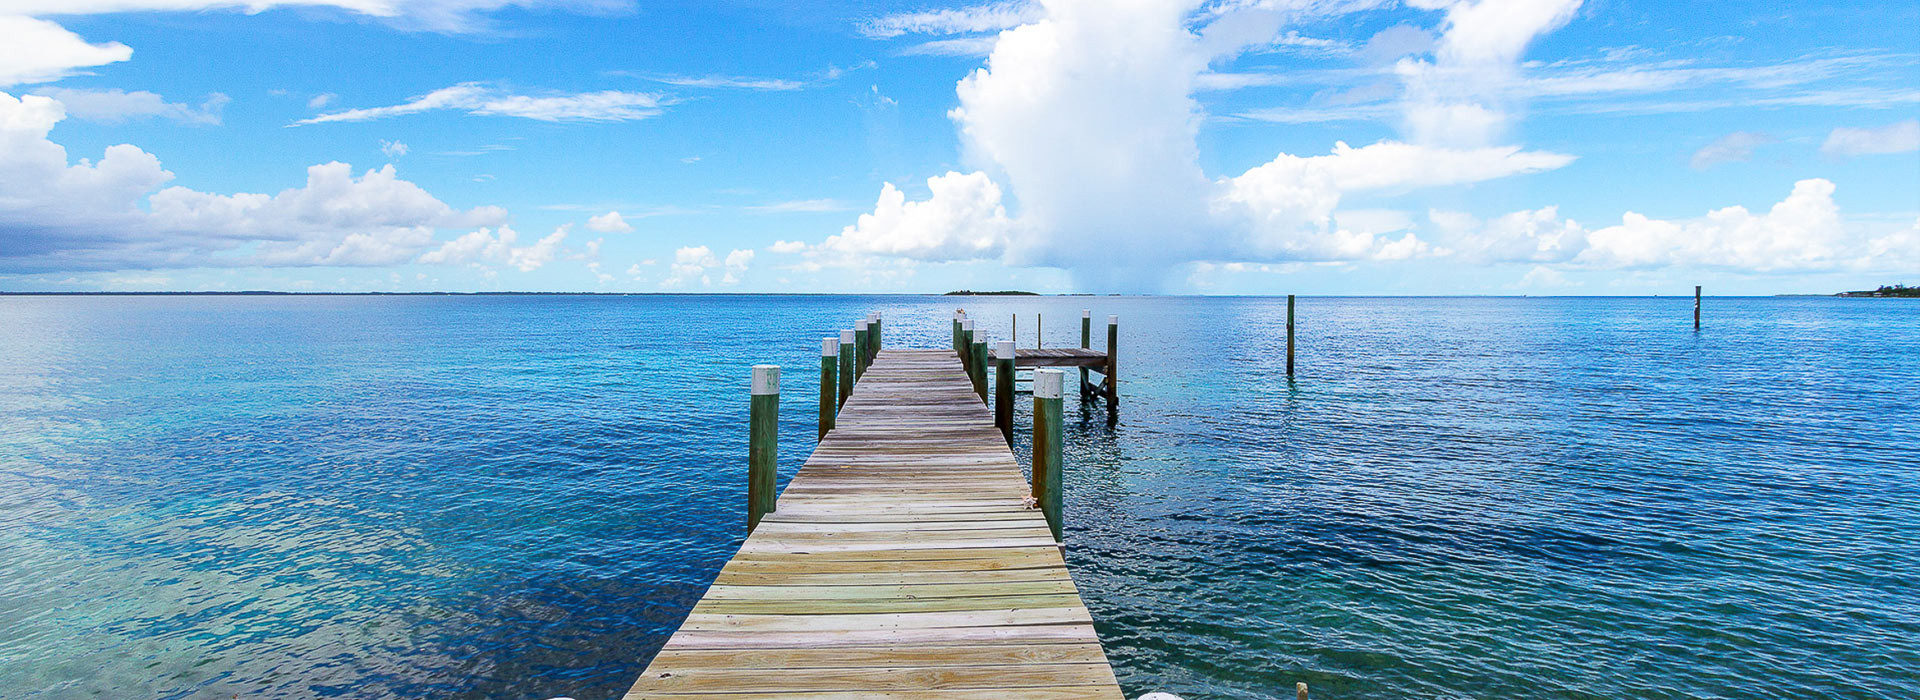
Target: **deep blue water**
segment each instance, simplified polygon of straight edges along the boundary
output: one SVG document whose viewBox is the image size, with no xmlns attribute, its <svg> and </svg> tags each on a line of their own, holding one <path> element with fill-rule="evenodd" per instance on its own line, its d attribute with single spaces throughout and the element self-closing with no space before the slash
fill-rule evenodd
<svg viewBox="0 0 1920 700">
<path fill-rule="evenodd" d="M 870 310 L 885 311 L 889 344 L 943 346 L 956 304 L 1001 339 L 1014 311 L 1029 346 L 1034 312 L 1045 311 L 1047 345 L 1077 344 L 1079 309 L 1122 315 L 1122 422 L 1068 421 L 1068 558 L 1129 696 L 1162 689 L 1194 699 L 1284 696 L 1305 680 L 1318 698 L 1920 698 L 1920 366 L 1920 303 L 1905 300 L 1707 299 L 1707 328 L 1692 331 L 1690 298 L 1302 298 L 1298 377 L 1284 377 L 1284 298 L 685 297 L 0 297 L 0 698 L 617 697 L 676 626 L 742 537 L 746 383 L 752 363 L 788 366 L 780 461 L 789 476 L 812 444 L 818 340 Z"/>
</svg>

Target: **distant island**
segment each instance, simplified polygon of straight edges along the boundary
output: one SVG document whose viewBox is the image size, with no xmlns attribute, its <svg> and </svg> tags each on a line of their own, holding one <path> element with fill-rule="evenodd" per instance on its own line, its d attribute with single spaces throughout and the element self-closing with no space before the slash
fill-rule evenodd
<svg viewBox="0 0 1920 700">
<path fill-rule="evenodd" d="M 1869 291 L 1853 291 L 1843 292 L 1836 295 L 1843 297 L 1920 297 L 1920 287 L 1911 287 L 1901 284 L 1897 284 L 1888 286 L 1884 285 L 1875 290 Z"/>
<path fill-rule="evenodd" d="M 943 296 L 1039 296 L 1038 293 L 1027 291 L 1008 290 L 998 291 L 986 291 L 958 290 L 945 293 Z"/>
</svg>

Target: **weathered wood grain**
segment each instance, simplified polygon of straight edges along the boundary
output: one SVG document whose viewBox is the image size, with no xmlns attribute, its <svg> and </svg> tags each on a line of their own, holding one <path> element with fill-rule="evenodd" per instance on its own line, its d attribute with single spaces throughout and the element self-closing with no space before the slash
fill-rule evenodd
<svg viewBox="0 0 1920 700">
<path fill-rule="evenodd" d="M 626 695 L 626 700 L 751 700 L 834 700 L 844 698 L 959 700 L 1018 698 L 1041 700 L 1122 699 L 1115 679 L 1044 516 L 1024 503 L 1030 489 L 956 352 L 882 349 L 840 408 L 832 428 L 691 613 Z M 1020 366 L 1105 366 L 1104 353 L 1068 348 L 1017 351 Z"/>
</svg>

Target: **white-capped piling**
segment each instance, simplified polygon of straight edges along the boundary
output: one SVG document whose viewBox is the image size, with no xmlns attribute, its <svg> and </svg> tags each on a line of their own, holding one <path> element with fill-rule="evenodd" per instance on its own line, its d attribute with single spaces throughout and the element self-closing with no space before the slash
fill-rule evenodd
<svg viewBox="0 0 1920 700">
<path fill-rule="evenodd" d="M 1034 405 L 1031 495 L 1040 507 L 1057 542 L 1063 539 L 1062 516 L 1062 396 L 1064 373 L 1057 369 L 1037 369 L 1034 373 L 1033 387 Z"/>
<path fill-rule="evenodd" d="M 780 384 L 780 368 L 776 365 L 755 365 L 752 370 L 750 387 L 748 509 L 747 531 L 750 535 L 765 514 L 773 512 L 777 506 L 775 489 L 777 452 L 777 432 Z"/>
</svg>

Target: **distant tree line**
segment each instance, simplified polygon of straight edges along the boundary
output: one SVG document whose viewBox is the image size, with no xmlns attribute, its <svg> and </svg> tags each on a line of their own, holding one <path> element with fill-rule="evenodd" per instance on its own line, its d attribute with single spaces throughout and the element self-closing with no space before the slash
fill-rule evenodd
<svg viewBox="0 0 1920 700">
<path fill-rule="evenodd" d="M 1884 285 L 1875 290 L 1869 291 L 1856 291 L 1844 292 L 1839 296 L 1854 297 L 1920 297 L 1920 287 L 1912 287 L 1900 284 Z"/>
</svg>

